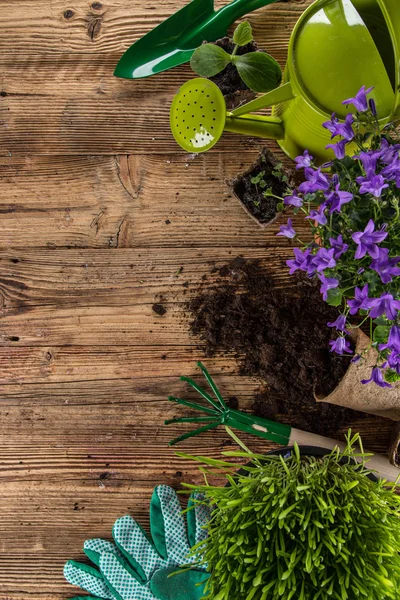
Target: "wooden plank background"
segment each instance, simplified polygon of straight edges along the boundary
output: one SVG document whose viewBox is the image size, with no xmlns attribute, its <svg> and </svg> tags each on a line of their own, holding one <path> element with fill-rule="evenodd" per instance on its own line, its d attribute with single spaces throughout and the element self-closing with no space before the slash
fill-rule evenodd
<svg viewBox="0 0 400 600">
<path fill-rule="evenodd" d="M 279 223 L 266 230 L 256 227 L 233 198 L 225 182 L 253 162 L 262 142 L 226 134 L 225 142 L 204 156 L 185 155 L 174 143 L 168 127 L 168 111 L 173 92 L 191 75 L 187 65 L 146 80 L 132 82 L 113 78 L 113 69 L 123 50 L 181 6 L 185 0 L 110 0 L 91 2 L 84 0 L 0 0 L 0 518 L 0 600 L 61 600 L 78 593 L 62 579 L 62 565 L 68 558 L 81 559 L 81 547 L 86 537 L 109 536 L 115 518 L 129 511 L 146 527 L 151 488 L 158 483 L 178 484 L 200 478 L 194 465 L 177 458 L 166 442 L 183 430 L 161 425 L 164 419 L 180 413 L 166 402 L 167 395 L 185 393 L 180 374 L 196 374 L 195 361 L 203 356 L 197 341 L 189 337 L 185 303 L 206 273 L 239 254 L 262 259 L 276 273 L 282 286 L 290 284 L 283 261 L 292 253 L 286 241 L 275 237 Z M 284 65 L 290 31 L 310 0 L 292 0 L 261 9 L 250 16 L 256 39 Z M 253 393 L 260 382 L 239 376 L 236 360 L 228 356 L 205 361 L 225 394 L 238 396 L 241 409 L 251 409 Z M 186 443 L 184 449 L 216 457 L 228 438 L 223 431 L 216 431 Z M 385 450 L 389 424 L 366 420 L 359 424 L 367 444 L 377 450 Z M 168 313 L 159 318 L 151 309 L 161 294 Z M 273 446 L 244 438 L 254 449 L 267 449 Z"/>
</svg>

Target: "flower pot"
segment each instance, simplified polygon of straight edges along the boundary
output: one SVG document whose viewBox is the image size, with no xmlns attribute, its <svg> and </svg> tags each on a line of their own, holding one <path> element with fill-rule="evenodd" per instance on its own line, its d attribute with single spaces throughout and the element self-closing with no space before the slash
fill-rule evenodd
<svg viewBox="0 0 400 600">
<path fill-rule="evenodd" d="M 314 395 L 317 402 L 325 402 L 388 418 L 400 422 L 400 382 L 394 383 L 392 388 L 383 388 L 373 383 L 367 384 L 360 383 L 364 379 L 369 379 L 371 375 L 371 370 L 376 364 L 377 353 L 374 348 L 370 348 L 359 363 L 352 363 L 337 387 L 327 396 L 319 395 L 317 389 Z M 355 344 L 355 354 L 361 354 L 370 345 L 371 341 L 360 329 L 354 329 L 350 336 Z"/>
<path fill-rule="evenodd" d="M 282 216 L 283 212 L 274 210 L 270 218 L 264 221 L 257 218 L 256 214 L 249 210 L 250 202 L 248 198 L 251 186 L 255 187 L 250 181 L 250 177 L 254 176 L 263 171 L 271 174 L 270 178 L 275 180 L 277 184 L 281 183 L 277 177 L 273 176 L 271 173 L 280 162 L 272 152 L 268 148 L 264 148 L 256 161 L 250 168 L 227 183 L 231 189 L 234 196 L 239 201 L 242 208 L 252 220 L 256 222 L 260 227 L 264 228 L 273 223 L 278 217 Z M 288 178 L 288 183 L 282 184 L 282 188 L 290 187 L 294 188 L 295 184 L 295 173 L 291 170 L 285 170 L 285 173 Z M 271 198 L 276 206 L 277 199 Z M 280 193 L 283 194 L 284 190 Z"/>
</svg>

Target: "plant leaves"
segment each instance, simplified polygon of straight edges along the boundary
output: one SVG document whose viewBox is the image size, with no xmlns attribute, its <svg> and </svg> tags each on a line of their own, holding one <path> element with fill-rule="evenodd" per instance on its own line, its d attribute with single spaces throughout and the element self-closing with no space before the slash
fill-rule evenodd
<svg viewBox="0 0 400 600">
<path fill-rule="evenodd" d="M 220 47 L 213 44 L 203 44 L 196 49 L 191 58 L 190 64 L 193 71 L 199 75 L 205 77 L 211 77 L 222 71 L 231 61 L 231 56 Z"/>
<path fill-rule="evenodd" d="M 375 329 L 373 335 L 373 340 L 374 342 L 385 343 L 387 342 L 390 330 L 390 327 L 382 325 L 378 325 Z"/>
<path fill-rule="evenodd" d="M 282 73 L 279 64 L 268 54 L 260 52 L 251 52 L 240 56 L 236 55 L 232 57 L 232 61 L 235 65 L 241 78 L 251 90 L 258 92 L 267 92 L 279 86 L 282 79 Z"/>
<path fill-rule="evenodd" d="M 384 372 L 384 378 L 386 382 L 391 383 L 395 383 L 398 381 L 400 381 L 400 375 L 394 370 L 390 369 L 386 369 Z"/>
<path fill-rule="evenodd" d="M 342 301 L 343 293 L 340 289 L 341 288 L 335 288 L 333 289 L 329 289 L 327 295 L 327 304 L 331 306 L 336 306 L 334 307 L 340 306 L 340 305 Z"/>
<path fill-rule="evenodd" d="M 233 36 L 233 40 L 234 44 L 241 46 L 245 46 L 253 40 L 252 27 L 248 21 L 244 21 L 238 25 L 234 32 Z"/>
</svg>

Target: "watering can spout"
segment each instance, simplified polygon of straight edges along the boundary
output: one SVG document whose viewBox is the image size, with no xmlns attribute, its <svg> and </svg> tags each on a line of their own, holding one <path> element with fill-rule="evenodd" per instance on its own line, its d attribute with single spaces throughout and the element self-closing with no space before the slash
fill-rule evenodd
<svg viewBox="0 0 400 600">
<path fill-rule="evenodd" d="M 267 139 L 280 140 L 284 138 L 284 128 L 281 119 L 276 117 L 269 117 L 254 115 L 250 115 L 236 116 L 229 112 L 226 117 L 225 127 L 225 131 L 242 134 L 252 137 L 258 137 Z"/>
</svg>

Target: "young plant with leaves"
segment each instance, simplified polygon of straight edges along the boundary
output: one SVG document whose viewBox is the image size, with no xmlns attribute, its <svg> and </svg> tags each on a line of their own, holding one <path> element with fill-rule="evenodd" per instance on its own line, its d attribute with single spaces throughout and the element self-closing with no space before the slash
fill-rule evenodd
<svg viewBox="0 0 400 600">
<path fill-rule="evenodd" d="M 355 97 L 344 101 L 344 105 L 353 104 L 356 114 L 348 114 L 343 124 L 335 115 L 324 125 L 338 141 L 329 145 L 336 157 L 325 166 L 330 172 L 315 167 L 309 151 L 296 158 L 297 168 L 304 168 L 305 180 L 296 191 L 283 199 L 283 205 L 292 207 L 295 212 L 303 211 L 312 231 L 312 242 L 305 244 L 299 240 L 290 218 L 278 234 L 297 241 L 303 249 L 294 248 L 294 259 L 287 261 L 291 273 L 300 270 L 320 281 L 323 299 L 331 305 L 341 307 L 341 313 L 336 321 L 327 324 L 337 331 L 338 336 L 331 344 L 331 350 L 341 355 L 352 352 L 346 336 L 355 325 L 348 322 L 355 314 L 360 317 L 358 326 L 369 320 L 372 345 L 378 352 L 378 358 L 370 377 L 361 383 L 373 382 L 382 387 L 391 387 L 391 383 L 400 380 L 400 141 L 394 125 L 388 125 L 381 133 L 374 102 L 366 97 L 373 88 L 366 90 L 364 85 Z M 354 362 L 361 360 L 362 356 L 354 356 Z"/>
<path fill-rule="evenodd" d="M 223 456 L 245 459 L 249 463 L 235 474 L 236 465 L 220 460 L 182 455 L 204 464 L 201 470 L 205 474 L 206 484 L 202 486 L 186 485 L 205 494 L 205 505 L 215 507 L 207 528 L 209 536 L 192 550 L 201 553 L 200 565 L 207 562 L 210 575 L 203 597 L 209 600 L 319 600 L 351 600 L 358 598 L 368 600 L 398 599 L 400 592 L 400 498 L 396 493 L 398 486 L 368 478 L 367 455 L 355 453 L 354 444 L 362 444 L 358 434 L 351 438 L 351 431 L 347 437 L 347 448 L 341 453 L 337 448 L 325 456 L 302 455 L 297 446 L 285 456 L 254 454 L 228 430 L 244 451 L 222 451 Z M 207 478 L 210 474 L 222 477 L 224 485 L 208 485 Z M 356 457 L 363 460 L 361 466 L 354 461 Z"/>
<path fill-rule="evenodd" d="M 262 52 L 251 52 L 241 55 L 237 54 L 239 47 L 245 46 L 254 40 L 250 23 L 243 21 L 235 30 L 233 36 L 233 40 L 235 47 L 232 54 L 227 53 L 224 49 L 217 45 L 210 43 L 204 44 L 197 48 L 193 54 L 190 63 L 192 68 L 195 73 L 203 77 L 213 77 L 225 69 L 228 64 L 233 64 L 236 68 L 241 78 L 250 89 L 257 92 L 266 92 L 279 86 L 282 78 L 282 73 L 278 64 L 269 54 Z"/>
</svg>

